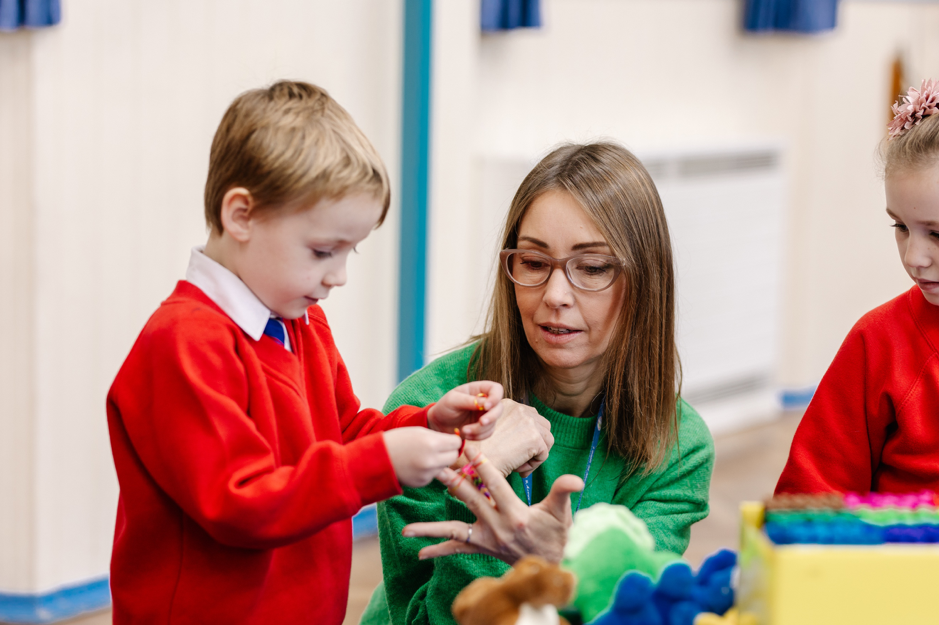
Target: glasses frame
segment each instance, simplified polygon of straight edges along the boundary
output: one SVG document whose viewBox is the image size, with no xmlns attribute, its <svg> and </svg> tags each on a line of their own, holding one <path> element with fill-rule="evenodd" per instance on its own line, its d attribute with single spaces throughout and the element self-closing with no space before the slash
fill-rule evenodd
<svg viewBox="0 0 939 625">
<path fill-rule="evenodd" d="M 556 269 L 562 269 L 565 276 L 573 288 L 588 292 L 598 292 L 608 289 L 614 284 L 627 263 L 618 257 L 608 255 L 592 253 L 584 253 L 558 259 L 536 250 L 524 249 L 503 249 L 500 253 L 500 263 L 505 274 L 515 284 L 525 287 L 539 287 L 548 282 Z M 615 268 L 615 274 L 607 285 L 599 289 L 588 289 L 576 284 L 571 277 L 568 265 L 573 260 L 586 257 L 603 259 L 609 261 Z M 509 257 L 516 253 L 533 254 L 542 258 L 551 266 L 551 270 L 542 282 L 535 284 L 524 284 L 516 280 L 509 269 L 508 262 Z"/>
</svg>

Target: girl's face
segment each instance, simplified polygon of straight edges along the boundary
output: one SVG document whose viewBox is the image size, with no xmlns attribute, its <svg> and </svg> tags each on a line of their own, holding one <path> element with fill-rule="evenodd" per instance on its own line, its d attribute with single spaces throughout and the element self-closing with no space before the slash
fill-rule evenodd
<svg viewBox="0 0 939 625">
<path fill-rule="evenodd" d="M 535 287 L 515 285 L 516 299 L 527 340 L 547 369 L 550 377 L 565 381 L 590 380 L 603 373 L 599 370 L 600 362 L 609 345 L 625 295 L 625 274 L 621 274 L 610 288 L 596 292 L 583 291 L 571 285 L 563 270 L 554 270 L 545 284 Z M 613 254 L 603 235 L 572 196 L 564 191 L 548 191 L 534 200 L 521 221 L 518 230 L 518 249 L 535 250 L 556 258 L 563 258 L 584 253 Z"/>
<path fill-rule="evenodd" d="M 891 174 L 885 179 L 887 213 L 894 221 L 896 240 L 901 260 L 909 276 L 914 280 L 929 303 L 939 306 L 939 163 L 928 167 Z"/>
</svg>

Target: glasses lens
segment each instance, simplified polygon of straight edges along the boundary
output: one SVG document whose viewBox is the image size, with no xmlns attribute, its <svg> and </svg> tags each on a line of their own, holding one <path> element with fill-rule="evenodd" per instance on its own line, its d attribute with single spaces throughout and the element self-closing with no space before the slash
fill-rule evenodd
<svg viewBox="0 0 939 625">
<path fill-rule="evenodd" d="M 551 264 L 543 257 L 538 254 L 521 252 L 515 252 L 506 257 L 506 269 L 513 280 L 524 286 L 537 286 L 547 280 L 552 268 Z"/>
<path fill-rule="evenodd" d="M 600 290 L 609 286 L 616 277 L 618 267 L 610 257 L 599 255 L 586 255 L 573 258 L 567 263 L 567 269 L 572 282 L 577 286 L 586 290 Z"/>
</svg>

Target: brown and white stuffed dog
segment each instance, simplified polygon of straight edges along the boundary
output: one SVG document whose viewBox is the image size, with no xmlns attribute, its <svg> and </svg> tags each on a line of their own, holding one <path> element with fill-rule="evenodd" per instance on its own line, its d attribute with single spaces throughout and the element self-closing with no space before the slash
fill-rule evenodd
<svg viewBox="0 0 939 625">
<path fill-rule="evenodd" d="M 572 598 L 576 582 L 574 575 L 538 557 L 528 556 L 518 561 L 514 567 L 500 578 L 487 577 L 476 579 L 461 591 L 450 608 L 459 625 L 557 625 L 561 624 L 568 625 L 566 620 L 558 616 L 557 608 L 567 605 Z"/>
</svg>

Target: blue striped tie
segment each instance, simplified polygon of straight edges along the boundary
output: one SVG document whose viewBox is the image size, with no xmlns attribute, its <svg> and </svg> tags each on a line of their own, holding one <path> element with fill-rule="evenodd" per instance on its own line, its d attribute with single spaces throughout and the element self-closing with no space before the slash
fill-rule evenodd
<svg viewBox="0 0 939 625">
<path fill-rule="evenodd" d="M 268 321 L 264 330 L 264 334 L 272 338 L 280 345 L 285 347 L 285 341 L 286 335 L 284 326 L 280 318 L 271 317 Z"/>
</svg>

